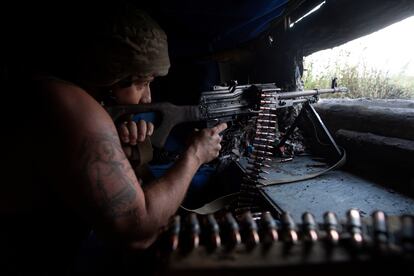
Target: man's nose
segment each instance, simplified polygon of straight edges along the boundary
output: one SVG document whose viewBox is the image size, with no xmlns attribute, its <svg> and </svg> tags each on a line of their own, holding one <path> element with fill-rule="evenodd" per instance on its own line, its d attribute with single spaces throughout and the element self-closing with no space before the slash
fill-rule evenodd
<svg viewBox="0 0 414 276">
<path fill-rule="evenodd" d="M 143 95 L 141 99 L 141 103 L 151 103 L 151 91 L 149 85 L 148 85 L 145 90 Z"/>
</svg>

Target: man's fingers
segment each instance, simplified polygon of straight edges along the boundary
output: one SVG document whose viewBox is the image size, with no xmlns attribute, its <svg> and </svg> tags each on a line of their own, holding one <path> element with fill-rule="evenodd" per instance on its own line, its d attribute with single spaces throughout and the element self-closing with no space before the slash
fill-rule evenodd
<svg viewBox="0 0 414 276">
<path fill-rule="evenodd" d="M 129 132 L 128 128 L 126 124 L 121 124 L 118 128 L 119 135 L 122 142 L 123 143 L 129 143 L 130 139 L 129 136 Z"/>
<path fill-rule="evenodd" d="M 147 136 L 151 136 L 152 135 L 154 130 L 154 126 L 153 123 L 149 122 L 147 124 Z"/>
<path fill-rule="evenodd" d="M 212 128 L 213 129 L 215 133 L 219 133 L 221 132 L 227 128 L 227 124 L 225 123 L 220 123 L 220 124 Z"/>
<path fill-rule="evenodd" d="M 138 132 L 136 123 L 133 121 L 129 121 L 128 123 L 129 135 L 129 139 L 130 139 L 129 143 L 132 145 L 136 145 L 138 136 Z"/>
<path fill-rule="evenodd" d="M 141 120 L 137 122 L 138 134 L 138 140 L 139 142 L 143 142 L 145 139 L 147 132 L 147 123 L 143 120 Z"/>
<path fill-rule="evenodd" d="M 143 120 L 141 120 L 137 122 L 131 121 L 126 122 L 120 125 L 118 128 L 119 135 L 122 142 L 128 144 L 132 145 L 136 145 L 138 141 L 139 142 L 143 142 L 144 141 L 146 136 L 149 136 L 153 134 L 154 130 L 154 126 L 152 123 L 148 122 L 148 123 Z"/>
</svg>

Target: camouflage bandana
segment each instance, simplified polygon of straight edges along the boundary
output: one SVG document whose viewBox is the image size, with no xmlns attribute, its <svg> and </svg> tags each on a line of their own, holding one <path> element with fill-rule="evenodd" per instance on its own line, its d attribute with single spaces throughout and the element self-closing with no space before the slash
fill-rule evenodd
<svg viewBox="0 0 414 276">
<path fill-rule="evenodd" d="M 104 87 L 113 85 L 123 79 L 132 76 L 163 76 L 167 74 L 170 66 L 170 62 L 168 54 L 168 47 L 166 34 L 155 21 L 150 18 L 144 11 L 134 9 L 118 14 L 114 18 L 110 18 L 104 24 L 102 30 L 96 33 L 93 37 L 89 45 L 90 46 L 82 66 L 81 77 L 85 83 L 92 85 Z"/>
</svg>

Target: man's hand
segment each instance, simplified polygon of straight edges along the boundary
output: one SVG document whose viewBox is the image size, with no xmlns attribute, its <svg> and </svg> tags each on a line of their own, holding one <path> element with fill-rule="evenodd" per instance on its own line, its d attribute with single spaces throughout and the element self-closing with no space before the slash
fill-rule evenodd
<svg viewBox="0 0 414 276">
<path fill-rule="evenodd" d="M 193 155 L 199 160 L 200 164 L 207 163 L 218 157 L 221 149 L 221 145 L 220 145 L 222 138 L 219 134 L 228 127 L 226 123 L 222 123 L 210 129 L 207 128 L 200 131 L 195 135 L 188 149 L 188 153 Z"/>
<path fill-rule="evenodd" d="M 118 126 L 118 132 L 120 139 L 123 144 L 122 146 L 125 154 L 129 159 L 132 155 L 132 150 L 131 146 L 136 146 L 138 142 L 143 142 L 147 136 L 151 136 L 154 130 L 154 126 L 151 122 L 147 122 L 143 120 L 136 122 L 131 120 L 126 122 L 125 122 Z"/>
<path fill-rule="evenodd" d="M 134 146 L 135 145 L 139 142 L 143 142 L 147 136 L 151 136 L 152 135 L 154 130 L 154 126 L 151 122 L 147 122 L 143 120 L 141 120 L 137 122 L 135 122 L 131 120 L 132 121 L 125 122 L 118 126 L 118 132 L 122 143 Z"/>
</svg>

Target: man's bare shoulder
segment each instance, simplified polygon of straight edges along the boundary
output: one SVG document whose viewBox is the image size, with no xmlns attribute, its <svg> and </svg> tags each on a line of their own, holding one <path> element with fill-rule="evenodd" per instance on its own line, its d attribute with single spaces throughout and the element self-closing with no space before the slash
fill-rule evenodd
<svg viewBox="0 0 414 276">
<path fill-rule="evenodd" d="M 44 96 L 53 97 L 64 99 L 69 99 L 75 97 L 91 97 L 87 91 L 79 86 L 71 82 L 60 79 L 54 78 L 46 78 L 40 80 L 39 83 Z"/>
<path fill-rule="evenodd" d="M 41 91 L 41 95 L 45 100 L 50 109 L 51 113 L 58 116 L 57 119 L 69 120 L 68 123 L 74 123 L 78 126 L 86 125 L 98 127 L 102 123 L 107 126 L 113 124 L 112 121 L 107 113 L 97 100 L 93 98 L 90 92 L 73 83 L 57 79 L 47 79 L 41 81 L 40 85 Z"/>
</svg>

